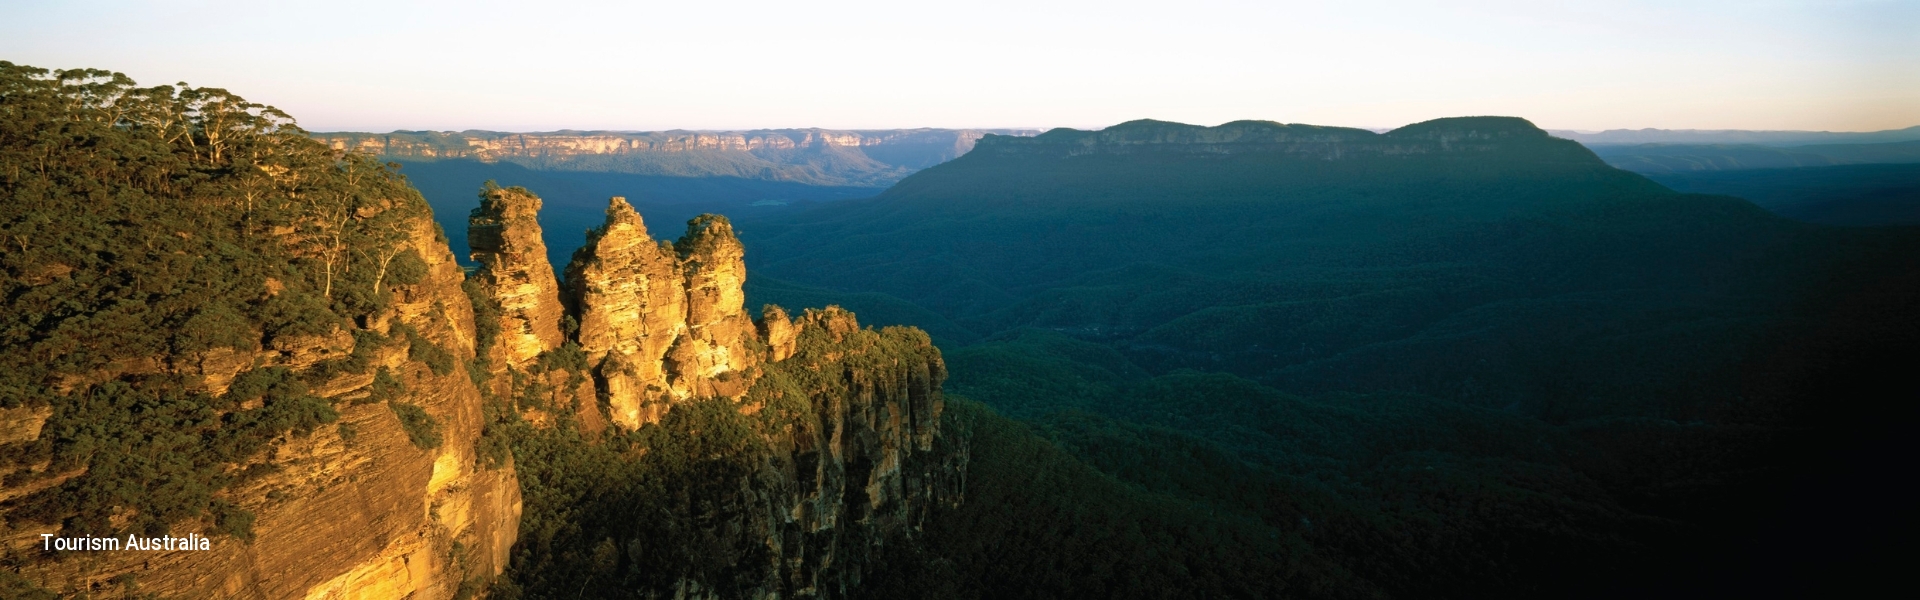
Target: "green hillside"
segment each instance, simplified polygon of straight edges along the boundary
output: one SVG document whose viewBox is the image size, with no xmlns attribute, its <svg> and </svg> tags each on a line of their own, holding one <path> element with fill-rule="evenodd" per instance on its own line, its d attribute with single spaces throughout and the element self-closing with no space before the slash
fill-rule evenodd
<svg viewBox="0 0 1920 600">
<path fill-rule="evenodd" d="M 1859 164 L 1822 167 L 1655 173 L 1648 176 L 1678 191 L 1724 194 L 1743 198 L 1778 214 L 1807 222 L 1847 226 L 1920 225 L 1920 164 Z"/>
<path fill-rule="evenodd" d="M 1677 194 L 1640 176 L 1613 169 L 1573 142 L 1552 138 L 1518 119 L 1476 118 L 1435 121 L 1387 133 L 1242 122 L 1211 129 L 1141 121 L 1094 133 L 1058 130 L 1032 139 L 987 138 L 973 154 L 913 176 L 878 198 L 822 207 L 785 222 L 756 223 L 747 230 L 763 271 L 780 279 L 848 292 L 881 293 L 908 300 L 982 335 L 1022 327 L 1047 328 L 1110 344 L 1152 369 L 1218 369 L 1305 391 L 1374 389 L 1419 392 L 1495 406 L 1538 400 L 1542 386 L 1561 386 L 1581 404 L 1644 396 L 1640 387 L 1620 385 L 1611 372 L 1640 363 L 1667 363 L 1696 352 L 1668 339 L 1738 336 L 1739 324 L 1782 308 L 1782 287 L 1815 268 L 1806 249 L 1841 242 L 1829 233 L 1778 218 L 1736 197 Z M 1694 373 L 1655 372 L 1655 380 L 1692 378 Z M 1560 369 L 1541 360 L 1570 360 L 1581 369 Z M 1407 352 L 1435 360 L 1409 365 Z"/>
<path fill-rule="evenodd" d="M 1245 121 L 1210 128 L 1141 120 L 1095 132 L 1057 130 L 1032 138 L 987 137 L 968 155 L 913 175 L 878 197 L 820 206 L 795 216 L 742 222 L 755 272 L 848 296 L 897 298 L 926 309 L 928 327 L 952 323 L 984 339 L 950 351 L 950 389 L 1022 421 L 1047 442 L 1135 489 L 1243 519 L 1249 533 L 1299 541 L 1341 572 L 1388 596 L 1580 595 L 1686 582 L 1712 588 L 1726 572 L 1753 569 L 1761 554 L 1804 550 L 1801 537 L 1728 547 L 1785 506 L 1801 460 L 1844 446 L 1800 419 L 1861 381 L 1798 366 L 1820 362 L 1805 340 L 1847 338 L 1863 353 L 1915 348 L 1914 305 L 1917 246 L 1912 230 L 1837 230 L 1788 221 L 1737 197 L 1677 193 L 1515 118 L 1482 117 L 1434 120 L 1386 133 Z M 1034 580 L 1002 574 L 996 590 L 1020 597 Z M 964 566 L 981 558 L 951 546 L 936 558 Z M 1029 491 L 1027 503 L 1078 502 Z M 1688 552 L 1717 557 L 1680 567 Z M 1029 539 L 1026 530 L 980 533 Z M 1053 552 L 1083 552 L 1060 540 Z"/>
</svg>

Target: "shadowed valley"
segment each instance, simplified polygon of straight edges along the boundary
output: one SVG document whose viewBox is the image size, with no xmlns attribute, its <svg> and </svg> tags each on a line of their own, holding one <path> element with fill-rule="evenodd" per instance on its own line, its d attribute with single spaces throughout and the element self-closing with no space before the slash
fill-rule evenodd
<svg viewBox="0 0 1920 600">
<path fill-rule="evenodd" d="M 1842 592 L 1901 572 L 1878 548 L 1902 539 L 1899 428 L 1912 418 L 1898 379 L 1920 346 L 1920 240 L 1911 227 L 1831 227 L 1778 216 L 1790 206 L 1694 192 L 1611 166 L 1591 149 L 1512 117 L 1443 118 L 1386 132 L 1254 121 L 1202 127 L 1150 120 L 1027 136 L 962 130 L 309 134 L 280 112 L 213 88 L 143 87 L 110 71 L 49 71 L 0 62 L 0 499 L 0 596 L 332 598 L 1189 598 L 1592 597 Z M 42 537 L 189 535 L 209 536 L 209 552 L 70 552 L 41 548 Z"/>
<path fill-rule="evenodd" d="M 1226 540 L 1289 539 L 1310 551 L 1253 550 L 1253 556 L 1317 556 L 1340 591 L 1397 596 L 1572 595 L 1729 588 L 1768 568 L 1773 586 L 1817 585 L 1873 561 L 1817 557 L 1814 548 L 1871 548 L 1872 516 L 1813 530 L 1793 522 L 1797 510 L 1840 510 L 1812 488 L 1836 485 L 1852 498 L 1887 493 L 1875 478 L 1844 475 L 1887 468 L 1888 427 L 1836 402 L 1867 398 L 1915 348 L 1916 237 L 1910 228 L 1834 229 L 1787 221 L 1737 197 L 1677 193 L 1515 118 L 1446 118 L 1386 132 L 1254 122 L 1199 127 L 1142 120 L 1092 132 L 1057 129 L 1033 138 L 985 137 L 969 155 L 911 176 L 878 197 L 817 207 L 792 217 L 750 221 L 756 269 L 785 285 L 750 288 L 759 297 L 887 298 L 927 311 L 906 321 L 949 332 L 950 390 L 1022 420 L 1064 452 L 1135 489 L 1197 512 L 1237 517 Z M 1048 563 L 984 561 L 977 546 L 952 545 L 928 560 L 971 566 L 961 580 L 1005 583 L 990 594 L 1043 598 L 1028 585 L 1092 585 L 1086 579 L 1031 579 Z M 1018 525 L 987 534 L 1041 542 L 1021 556 L 1151 554 L 1170 546 L 1141 540 L 1135 550 L 1092 549 Z M 1846 455 L 1847 469 L 1813 466 Z M 1305 569 L 1274 557 L 1276 570 Z"/>
</svg>

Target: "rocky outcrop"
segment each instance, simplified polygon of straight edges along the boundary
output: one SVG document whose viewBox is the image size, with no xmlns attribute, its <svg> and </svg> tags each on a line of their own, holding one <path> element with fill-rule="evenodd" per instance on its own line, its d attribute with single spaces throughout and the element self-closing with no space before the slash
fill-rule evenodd
<svg viewBox="0 0 1920 600">
<path fill-rule="evenodd" d="M 562 308 L 558 302 L 558 286 L 537 219 L 542 200 L 523 188 L 500 188 L 489 185 L 482 193 L 481 204 L 469 216 L 468 242 L 478 266 L 473 278 L 498 308 L 498 341 L 489 357 L 500 365 L 523 368 L 544 352 L 558 347 L 562 341 L 560 327 Z"/>
<path fill-rule="evenodd" d="M 687 299 L 684 270 L 671 244 L 656 243 L 649 235 L 640 216 L 621 198 L 611 200 L 604 226 L 589 233 L 588 243 L 578 251 L 567 269 L 569 303 L 580 322 L 578 339 L 609 406 L 609 419 L 630 429 L 659 419 L 673 396 L 665 370 L 667 353 L 686 331 Z"/>
<path fill-rule="evenodd" d="M 767 305 L 763 310 L 762 319 L 758 322 L 761 337 L 768 346 L 769 360 L 777 362 L 792 356 L 796 349 L 798 333 L 787 312 L 779 306 Z"/>
<path fill-rule="evenodd" d="M 656 242 L 633 207 L 617 196 L 609 202 L 606 219 L 566 268 L 565 306 L 580 326 L 559 354 L 577 353 L 581 364 L 547 371 L 539 365 L 514 380 L 534 384 L 511 393 L 518 398 L 578 371 L 587 372 L 620 435 L 604 439 L 609 446 L 635 444 L 628 453 L 602 446 L 597 463 L 627 465 L 625 474 L 562 485 L 597 490 L 538 509 L 599 518 L 539 543 L 544 548 L 593 546 L 593 562 L 549 556 L 529 568 L 575 573 L 578 579 L 547 573 L 526 584 L 574 595 L 589 589 L 648 597 L 843 597 L 876 567 L 881 546 L 909 542 L 934 506 L 959 499 L 967 456 L 963 442 L 939 435 L 945 363 L 925 333 L 911 328 L 864 329 L 851 313 L 835 308 L 807 311 L 796 319 L 775 305 L 764 307 L 757 322 L 744 310 L 744 250 L 727 219 L 710 214 L 693 219 L 675 243 Z M 562 480 L 578 470 L 545 463 L 530 468 Z M 529 419 L 549 428 L 568 417 L 532 409 Z M 595 410 L 574 410 L 582 429 L 594 429 Z M 539 447 L 579 443 L 556 430 Z M 655 482 L 654 487 L 622 487 L 622 480 Z"/>
<path fill-rule="evenodd" d="M 0 408 L 0 445 L 30 441 L 38 438 L 45 423 L 52 413 L 52 408 L 44 406 L 33 407 L 24 406 L 13 408 Z"/>
<path fill-rule="evenodd" d="M 561 323 L 566 313 L 537 218 L 542 203 L 540 197 L 521 187 L 500 188 L 490 182 L 482 188 L 480 206 L 470 212 L 468 239 L 477 267 L 467 280 L 486 307 L 476 319 L 489 319 L 493 326 L 474 333 L 488 374 L 482 388 L 497 404 L 506 404 L 517 396 L 541 407 L 566 407 L 573 410 L 585 431 L 597 432 L 604 428 L 593 382 L 577 375 L 535 364 L 565 343 Z M 529 411 L 522 413 L 539 425 L 550 425 L 545 412 Z"/>
<path fill-rule="evenodd" d="M 463 275 L 421 204 L 417 214 L 396 221 L 397 237 L 365 251 L 370 256 L 418 256 L 420 272 L 388 283 L 377 311 L 314 333 L 270 335 L 252 346 L 117 363 L 109 378 L 169 377 L 197 395 L 221 395 L 264 369 L 284 369 L 338 419 L 276 435 L 264 450 L 226 468 L 234 480 L 217 491 L 218 510 L 171 523 L 173 535 L 214 532 L 205 551 L 37 553 L 42 534 L 61 529 L 25 520 L 0 523 L 9 568 L 30 584 L 65 593 L 138 591 L 168 597 L 446 599 L 482 590 L 507 571 L 525 507 L 522 486 L 555 486 L 552 480 L 521 481 L 509 438 L 486 436 L 495 427 L 511 426 L 562 454 L 596 446 L 638 469 L 621 476 L 640 481 L 665 477 L 665 497 L 589 496 L 572 500 L 579 512 L 634 533 L 576 541 L 595 550 L 590 565 L 627 565 L 613 572 L 646 573 L 631 590 L 650 597 L 843 597 L 879 564 L 880 548 L 911 539 L 934 506 L 958 499 L 966 460 L 965 446 L 940 435 L 942 358 L 925 333 L 910 328 L 867 329 L 840 309 L 808 310 L 797 319 L 778 307 L 764 307 L 757 322 L 745 309 L 743 247 L 726 218 L 703 214 L 673 243 L 654 241 L 633 209 L 618 197 L 557 286 L 536 225 L 540 200 L 527 190 L 488 188 L 472 218 L 477 271 Z M 72 428 L 78 416 L 31 405 L 0 409 L 0 448 L 22 448 L 56 426 Z M 87 477 L 87 472 L 42 461 L 7 467 L 0 502 L 9 504 Z M 267 411 L 286 399 L 241 397 L 232 412 Z M 705 443 L 725 451 L 676 456 L 676 447 Z M 660 455 L 702 462 L 643 466 Z M 231 514 L 251 515 L 249 525 L 230 529 Z"/>
<path fill-rule="evenodd" d="M 757 375 L 753 370 L 764 358 L 764 344 L 758 340 L 755 325 L 745 311 L 744 283 L 746 278 L 743 248 L 726 218 L 715 215 L 703 215 L 689 222 L 687 233 L 674 244 L 685 268 L 687 296 L 687 333 L 674 343 L 667 356 L 666 370 L 672 377 L 669 382 L 676 395 L 687 397 L 738 397 L 746 392 Z"/>
<path fill-rule="evenodd" d="M 673 402 L 696 397 L 737 397 L 753 384 L 755 366 L 762 360 L 753 323 L 744 311 L 744 251 L 725 218 L 708 215 L 691 222 L 686 236 L 673 245 L 654 241 L 648 234 L 641 217 L 621 198 L 611 199 L 605 224 L 592 232 L 567 269 L 569 303 L 579 318 L 579 343 L 601 384 L 614 423 L 633 429 L 659 419 Z"/>
<path fill-rule="evenodd" d="M 857 580 L 875 547 L 908 533 L 939 478 L 928 457 L 939 455 L 939 355 L 922 334 L 899 328 L 875 333 L 834 310 L 757 326 L 744 308 L 742 247 L 725 218 L 701 216 L 675 244 L 654 242 L 630 207 L 616 200 L 602 229 L 569 269 L 575 283 L 562 291 L 544 257 L 536 195 L 488 185 L 471 221 L 477 272 L 463 274 L 423 198 L 396 171 L 367 155 L 328 151 L 278 112 L 212 89 L 137 88 L 124 76 L 91 70 L 53 73 L 0 61 L 10 100 L 33 109 L 8 118 L 0 155 L 15 201 L 0 204 L 8 249 L 0 259 L 0 485 L 0 596 L 305 599 L 529 597 L 614 597 L 827 595 Z M 811 147 L 750 149 L 840 159 L 849 139 L 822 135 L 788 140 Z M 621 409 L 614 423 L 600 418 L 603 403 Z"/>
<path fill-rule="evenodd" d="M 784 326 L 770 320 L 767 329 L 794 332 L 793 354 L 767 367 L 773 385 L 761 386 L 748 395 L 743 411 L 781 411 L 781 405 L 799 399 L 807 407 L 774 421 L 787 423 L 768 437 L 769 453 L 748 486 L 710 501 L 722 504 L 717 523 L 689 519 L 684 528 L 697 531 L 745 530 L 768 550 L 762 564 L 740 563 L 732 589 L 715 589 L 719 582 L 683 579 L 679 589 L 706 590 L 709 597 L 846 597 L 872 569 L 882 568 L 878 550 L 889 544 L 909 544 L 936 505 L 960 501 L 968 455 L 964 442 L 940 434 L 939 424 L 944 405 L 939 389 L 946 376 L 944 361 L 924 332 L 910 328 L 862 329 L 850 312 L 832 308 L 810 311 Z"/>
</svg>

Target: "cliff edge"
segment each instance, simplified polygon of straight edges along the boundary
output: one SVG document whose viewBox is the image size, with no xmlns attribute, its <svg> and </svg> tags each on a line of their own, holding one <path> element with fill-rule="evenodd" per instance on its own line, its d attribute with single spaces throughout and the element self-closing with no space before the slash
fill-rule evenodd
<svg viewBox="0 0 1920 600">
<path fill-rule="evenodd" d="M 917 329 L 865 330 L 844 310 L 810 311 L 796 321 L 771 306 L 758 322 L 743 306 L 744 250 L 724 217 L 700 216 L 675 243 L 653 242 L 632 209 L 615 198 L 607 222 L 559 281 L 547 260 L 533 192 L 485 185 L 469 236 L 480 268 L 463 274 L 422 197 L 390 165 L 314 142 L 283 113 L 210 88 L 137 88 L 122 74 L 85 70 L 54 72 L 0 63 L 0 246 L 0 518 L 0 597 L 139 595 L 166 598 L 467 598 L 516 592 L 694 597 L 844 596 L 881 545 L 909 539 L 933 502 L 957 500 L 965 452 L 939 436 L 941 355 Z"/>
</svg>

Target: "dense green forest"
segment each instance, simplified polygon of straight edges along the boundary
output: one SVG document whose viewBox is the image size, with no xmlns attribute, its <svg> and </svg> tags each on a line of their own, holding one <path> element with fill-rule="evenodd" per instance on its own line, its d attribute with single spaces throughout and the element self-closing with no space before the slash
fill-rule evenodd
<svg viewBox="0 0 1920 600">
<path fill-rule="evenodd" d="M 1743 198 L 1778 214 L 1807 222 L 1845 226 L 1920 225 L 1920 164 L 1864 164 L 1820 167 L 1780 168 L 1695 172 L 1651 173 L 1649 177 L 1673 189 L 1686 192 L 1722 194 Z"/>
<path fill-rule="evenodd" d="M 1736 197 L 1678 193 L 1514 118 L 1429 121 L 1389 133 L 1244 121 L 1210 129 L 1156 122 L 983 141 L 975 152 L 912 176 L 879 197 L 735 218 L 749 246 L 753 303 L 852 306 L 871 322 L 918 324 L 941 346 L 950 373 L 942 443 L 968 457 L 958 501 L 931 507 L 920 527 L 874 545 L 844 541 L 856 596 L 949 598 L 1214 597 L 1540 597 L 1831 593 L 1903 574 L 1892 547 L 1909 536 L 1901 429 L 1914 418 L 1905 371 L 1920 350 L 1920 241 L 1913 228 L 1832 229 L 1783 219 Z M 779 435 L 824 435 L 813 400 L 847 397 L 848 381 L 886 370 L 895 358 L 939 356 L 920 332 L 895 327 L 847 334 L 874 354 L 848 354 L 815 331 L 749 391 L 750 415 L 719 401 L 690 402 L 635 432 L 590 432 L 552 395 L 556 383 L 587 376 L 584 354 L 571 343 L 548 353 L 494 397 L 484 356 L 467 364 L 405 325 L 379 334 L 364 326 L 425 275 L 421 256 L 395 252 L 399 223 L 432 210 L 393 165 L 326 150 L 281 113 L 217 89 L 138 85 L 110 71 L 49 71 L 0 62 L 0 348 L 0 408 L 50 411 L 40 438 L 3 447 L 7 488 L 22 489 L 81 473 L 0 504 L 6 518 L 76 535 L 159 534 L 191 520 L 246 541 L 255 518 L 219 494 L 272 468 L 261 456 L 277 438 L 337 425 L 340 408 L 312 387 L 344 371 L 371 377 L 370 396 L 338 402 L 384 402 L 416 448 L 444 445 L 443 429 L 369 353 L 404 346 L 413 369 L 482 383 L 486 424 L 477 451 L 490 468 L 515 463 L 526 505 L 511 564 L 492 598 L 666 596 L 686 573 L 723 598 L 743 595 L 773 551 L 751 532 L 768 522 L 769 472 L 797 461 Z M 346 333 L 355 351 L 306 368 L 255 367 L 215 395 L 151 361 L 272 347 Z M 469 285 L 484 348 L 496 308 Z M 0 570 L 0 594 L 38 593 Z M 447 162 L 446 185 L 468 175 Z"/>
<path fill-rule="evenodd" d="M 830 204 L 789 218 L 742 221 L 755 271 L 778 279 L 751 289 L 761 301 L 841 296 L 947 335 L 951 391 L 984 403 L 979 419 L 1019 419 L 1020 445 L 1041 447 L 1149 501 L 1170 502 L 1232 523 L 1237 536 L 1286 540 L 1310 551 L 1239 547 L 1235 555 L 1257 555 L 1346 592 L 1395 596 L 1574 595 L 1741 588 L 1767 568 L 1779 586 L 1831 584 L 1836 566 L 1809 548 L 1873 532 L 1814 532 L 1790 519 L 1791 511 L 1841 509 L 1806 498 L 1803 485 L 1880 488 L 1816 464 L 1846 454 L 1853 465 L 1886 464 L 1837 450 L 1883 443 L 1885 426 L 1859 421 L 1861 411 L 1908 409 L 1859 393 L 1867 381 L 1887 382 L 1878 366 L 1914 351 L 1920 240 L 1911 229 L 1840 230 L 1793 223 L 1739 198 L 1677 193 L 1513 118 L 1437 120 L 1388 133 L 1243 122 L 1208 128 L 1139 121 L 1096 132 L 1059 130 L 1028 140 L 988 137 L 971 154 L 912 176 L 878 198 Z M 1065 590 L 1110 582 L 1103 572 L 1065 573 L 1014 557 L 1101 556 L 1154 549 L 1194 558 L 1181 543 L 1089 546 L 1046 530 L 1060 506 L 1089 511 L 1128 495 L 1088 488 L 1016 485 L 986 466 L 997 445 L 984 444 L 974 486 L 1015 498 L 962 509 L 941 526 L 1034 544 L 1028 553 L 945 545 L 921 557 L 936 574 L 981 597 L 1071 597 Z M 1182 589 L 1205 589 L 1225 576 L 1186 571 Z M 986 532 L 973 511 L 1000 510 L 1010 525 Z"/>
<path fill-rule="evenodd" d="M 1295 391 L 1410 391 L 1566 418 L 1657 399 L 1643 390 L 1698 380 L 1692 370 L 1739 359 L 1734 353 L 1702 354 L 1687 345 L 1751 335 L 1749 324 L 1785 308 L 1792 285 L 1820 269 L 1816 254 L 1831 246 L 1868 243 L 1777 218 L 1735 197 L 1677 195 L 1645 178 L 1608 167 L 1575 143 L 1549 138 L 1521 122 L 1492 121 L 1449 126 L 1509 128 L 1522 137 L 1485 152 L 1311 160 L 1284 152 L 1087 154 L 1058 157 L 980 151 L 910 178 L 880 198 L 826 206 L 785 222 L 754 222 L 747 235 L 761 272 L 779 280 L 848 292 L 885 294 L 925 308 L 977 336 L 1033 326 L 1109 343 L 1155 372 L 1183 368 L 1230 372 Z M 1005 142 L 1019 149 L 1049 141 L 1043 137 Z"/>
<path fill-rule="evenodd" d="M 939 360 L 925 333 L 901 327 L 834 330 L 810 326 L 799 333 L 792 356 L 768 366 L 743 399 L 698 399 L 677 405 L 660 421 L 631 430 L 585 430 L 573 408 L 544 401 L 549 374 L 586 378 L 585 358 L 572 343 L 543 355 L 536 366 L 516 376 L 515 398 L 489 397 L 488 437 L 512 455 L 526 503 L 510 570 L 489 591 L 496 598 L 656 597 L 702 590 L 727 598 L 744 597 L 772 578 L 781 594 L 839 596 L 834 588 L 798 592 L 816 569 L 831 569 L 858 583 L 861 572 L 886 574 L 897 570 L 886 556 L 869 556 L 870 545 L 910 545 L 926 536 L 918 532 L 884 533 L 865 512 L 886 509 L 866 504 L 865 476 L 877 465 L 860 463 L 857 443 L 844 443 L 840 437 L 873 436 L 874 429 L 845 422 L 849 404 L 872 402 L 874 389 L 891 389 L 901 361 Z M 842 491 L 830 486 L 817 490 L 810 486 L 845 476 L 845 496 L 818 499 L 844 505 L 847 522 L 810 531 L 780 513 L 791 509 L 785 496 Z M 918 477 L 947 471 L 935 463 L 954 453 L 951 429 L 928 451 L 914 453 L 893 467 L 908 474 L 908 489 L 941 484 Z M 535 425 L 522 418 L 522 413 L 552 416 L 551 425 Z M 819 469 L 830 451 L 846 463 Z M 775 532 L 782 548 L 771 548 L 767 532 Z"/>
</svg>

